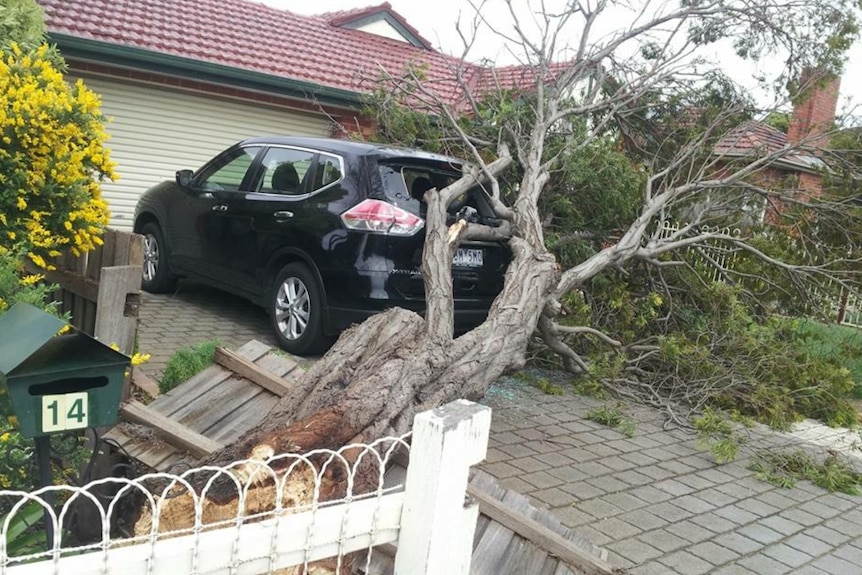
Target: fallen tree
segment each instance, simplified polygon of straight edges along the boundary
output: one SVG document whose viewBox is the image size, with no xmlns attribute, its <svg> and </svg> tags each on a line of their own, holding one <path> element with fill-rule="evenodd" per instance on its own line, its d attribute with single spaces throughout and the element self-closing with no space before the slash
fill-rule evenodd
<svg viewBox="0 0 862 575">
<path fill-rule="evenodd" d="M 588 325 L 567 325 L 567 299 L 603 274 L 617 273 L 634 263 L 660 270 L 685 265 L 681 252 L 720 241 L 796 281 L 834 281 L 849 286 L 846 257 L 829 254 L 828 261 L 785 261 L 757 247 L 754 236 L 733 234 L 713 225 L 748 219 L 741 199 L 754 197 L 801 206 L 803 215 L 819 208 L 803 194 L 770 186 L 757 176 L 805 146 L 806 142 L 742 159 L 716 156 L 713 144 L 740 109 L 736 100 L 702 117 L 691 109 L 691 120 L 670 114 L 665 121 L 700 125 L 698 130 L 666 132 L 626 132 L 624 138 L 641 146 L 643 154 L 632 164 L 638 186 L 631 218 L 593 235 L 589 229 L 565 231 L 591 240 L 596 248 L 562 268 L 546 238 L 553 213 L 543 213 L 543 201 L 564 162 L 600 143 L 616 142 L 637 113 L 642 117 L 685 83 L 684 78 L 711 65 L 696 54 L 722 39 L 733 38 L 736 52 L 751 59 L 778 50 L 786 56 L 787 69 L 774 79 L 779 82 L 798 77 L 803 69 L 812 67 L 839 72 L 842 53 L 856 35 L 855 13 L 843 0 L 808 0 L 764 5 L 760 2 L 705 0 L 631 10 L 600 1 L 596 3 L 565 2 L 560 8 L 521 15 L 513 2 L 502 2 L 512 20 L 504 28 L 483 18 L 485 4 L 476 5 L 475 28 L 464 36 L 468 49 L 475 29 L 484 26 L 505 40 L 525 66 L 519 86 L 500 86 L 476 94 L 459 70 L 452 69 L 464 96 L 457 104 L 442 99 L 424 80 L 421 69 L 384 72 L 385 92 L 392 101 L 409 104 L 413 111 L 434 115 L 439 142 L 448 142 L 471 162 L 460 180 L 444 189 L 426 191 L 427 233 L 422 266 L 427 303 L 425 317 L 398 308 L 386 311 L 347 331 L 279 403 L 260 429 L 209 458 L 214 464 L 249 458 L 263 460 L 280 452 L 328 448 L 405 432 L 418 412 L 461 397 L 478 399 L 499 375 L 523 367 L 530 342 L 537 337 L 573 372 L 586 373 L 592 368 L 572 341 L 596 337 L 610 346 L 646 358 L 653 348 L 616 340 Z M 503 288 L 484 323 L 464 335 L 454 335 L 451 262 L 458 244 L 468 238 L 507 241 L 512 255 Z M 486 188 L 503 225 L 491 228 L 462 220 L 447 226 L 446 209 L 452 199 L 479 182 Z M 685 215 L 687 224 L 666 234 L 659 231 L 663 220 Z M 604 17 L 620 21 L 623 15 L 630 22 L 599 34 L 595 33 Z"/>
</svg>

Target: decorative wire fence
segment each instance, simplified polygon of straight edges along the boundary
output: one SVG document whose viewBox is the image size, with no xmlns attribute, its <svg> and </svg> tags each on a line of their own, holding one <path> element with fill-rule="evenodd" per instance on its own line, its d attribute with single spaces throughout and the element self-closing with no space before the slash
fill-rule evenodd
<svg viewBox="0 0 862 575">
<path fill-rule="evenodd" d="M 720 240 L 708 240 L 697 245 L 684 248 L 685 256 L 693 267 L 705 273 L 705 277 L 714 282 L 725 282 L 728 271 L 732 270 L 736 259 L 737 251 Z M 862 327 L 862 301 L 857 294 L 841 289 L 829 289 L 832 285 L 831 281 L 824 289 L 816 288 L 811 290 L 810 297 L 822 306 L 828 316 L 843 325 Z M 656 233 L 657 239 L 668 239 L 686 228 L 687 224 L 664 221 L 659 225 Z M 717 227 L 704 226 L 690 230 L 690 233 L 717 233 L 736 236 L 740 235 L 740 230 L 727 227 Z"/>
<path fill-rule="evenodd" d="M 0 536 L 0 573 L 211 573 L 220 572 L 265 573 L 296 564 L 296 573 L 311 573 L 311 563 L 331 557 L 325 564 L 314 566 L 318 573 L 351 573 L 363 560 L 368 572 L 373 546 L 398 539 L 403 485 L 384 486 L 385 470 L 398 449 L 408 450 L 408 436 L 385 438 L 366 445 L 350 445 L 336 451 L 318 450 L 303 454 L 283 454 L 263 460 L 242 460 L 224 467 L 204 466 L 180 474 L 154 473 L 131 479 L 107 477 L 82 487 L 52 486 L 33 492 L 0 491 L 0 499 L 9 510 L 3 520 Z M 21 514 L 33 516 L 34 505 L 47 514 L 54 543 L 47 549 L 14 555 L 16 538 L 31 534 L 35 526 L 21 530 Z M 87 517 L 96 517 L 101 524 L 79 529 L 75 520 L 85 512 Z M 82 536 L 82 531 L 99 534 L 93 537 Z"/>
<path fill-rule="evenodd" d="M 709 280 L 713 282 L 724 282 L 726 278 L 726 271 L 732 267 L 736 258 L 736 251 L 720 240 L 715 239 L 699 243 L 695 246 L 689 246 L 684 249 L 691 265 L 697 269 L 705 272 Z M 685 229 L 688 225 L 664 220 L 659 226 L 656 233 L 658 239 L 667 239 Z M 717 233 L 736 236 L 740 235 L 740 230 L 727 227 L 700 226 L 702 227 L 690 229 L 689 234 L 708 233 Z"/>
<path fill-rule="evenodd" d="M 373 549 L 378 546 L 398 542 L 398 553 L 387 564 L 397 572 L 423 575 L 468 573 L 478 506 L 465 504 L 469 468 L 485 458 L 490 427 L 490 409 L 461 399 L 439 408 L 416 415 L 412 433 L 342 448 L 239 461 L 223 466 L 202 466 L 179 474 L 153 473 L 134 478 L 104 478 L 82 487 L 52 486 L 31 492 L 0 490 L 0 508 L 6 512 L 0 521 L 0 575 L 254 575 L 273 572 L 282 575 L 339 575 L 382 573 Z M 389 465 L 396 459 L 402 460 L 408 452 L 412 455 L 405 473 Z"/>
</svg>

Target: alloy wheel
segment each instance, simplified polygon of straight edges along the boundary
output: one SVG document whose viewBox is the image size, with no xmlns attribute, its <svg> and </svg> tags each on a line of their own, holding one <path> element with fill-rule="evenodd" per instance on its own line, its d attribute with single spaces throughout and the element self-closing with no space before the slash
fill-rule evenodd
<svg viewBox="0 0 862 575">
<path fill-rule="evenodd" d="M 158 269 L 160 255 L 158 242 L 154 235 L 147 233 L 144 237 L 144 251 L 143 274 L 143 278 L 145 282 L 154 282 Z"/>
<path fill-rule="evenodd" d="M 280 332 L 289 340 L 297 340 L 303 335 L 308 324 L 311 308 L 309 293 L 307 287 L 298 277 L 288 277 L 279 287 L 275 300 L 276 323 Z"/>
</svg>

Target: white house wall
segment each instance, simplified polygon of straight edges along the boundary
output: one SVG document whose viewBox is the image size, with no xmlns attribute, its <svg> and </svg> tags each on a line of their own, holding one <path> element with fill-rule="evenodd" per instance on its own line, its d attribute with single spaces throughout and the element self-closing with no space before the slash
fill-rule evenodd
<svg viewBox="0 0 862 575">
<path fill-rule="evenodd" d="M 173 179 L 176 170 L 188 168 L 194 170 L 229 145 L 247 137 L 276 134 L 318 136 L 329 136 L 329 121 L 325 116 L 262 104 L 176 90 L 171 88 L 83 75 L 86 85 L 101 95 L 103 113 L 111 120 L 108 126 L 110 137 L 108 144 L 120 178 L 116 183 L 103 183 L 103 194 L 111 210 L 110 227 L 130 231 L 137 198 L 148 188 L 164 180 Z"/>
</svg>

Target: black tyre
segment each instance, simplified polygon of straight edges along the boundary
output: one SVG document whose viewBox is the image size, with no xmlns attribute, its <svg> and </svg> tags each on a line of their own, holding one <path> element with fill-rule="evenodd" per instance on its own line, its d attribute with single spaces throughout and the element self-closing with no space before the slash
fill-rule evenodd
<svg viewBox="0 0 862 575">
<path fill-rule="evenodd" d="M 299 263 L 292 263 L 285 266 L 277 276 L 270 293 L 269 312 L 272 325 L 279 344 L 285 351 L 298 355 L 308 355 L 323 351 L 328 346 L 328 340 L 323 333 L 323 308 L 321 291 L 313 274 L 306 265 Z"/>
<path fill-rule="evenodd" d="M 151 293 L 165 293 L 173 290 L 176 284 L 176 279 L 170 273 L 164 239 L 158 224 L 151 222 L 142 226 L 141 233 L 144 237 L 144 260 L 142 276 L 142 289 Z"/>
</svg>

